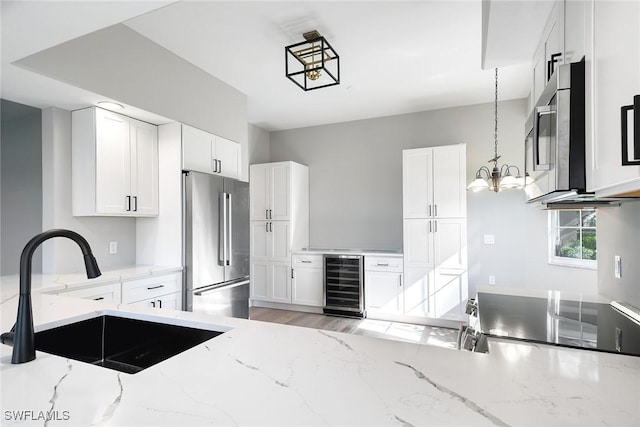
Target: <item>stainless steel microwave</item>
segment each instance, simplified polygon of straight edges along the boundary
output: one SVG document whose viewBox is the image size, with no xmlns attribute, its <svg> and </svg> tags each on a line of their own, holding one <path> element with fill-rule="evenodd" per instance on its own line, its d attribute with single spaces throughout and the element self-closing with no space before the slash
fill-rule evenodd
<svg viewBox="0 0 640 427">
<path fill-rule="evenodd" d="M 586 195 L 585 154 L 585 65 L 583 61 L 559 66 L 550 78 L 525 126 L 525 191 L 528 202 L 545 204 L 550 202 L 569 201 Z"/>
</svg>

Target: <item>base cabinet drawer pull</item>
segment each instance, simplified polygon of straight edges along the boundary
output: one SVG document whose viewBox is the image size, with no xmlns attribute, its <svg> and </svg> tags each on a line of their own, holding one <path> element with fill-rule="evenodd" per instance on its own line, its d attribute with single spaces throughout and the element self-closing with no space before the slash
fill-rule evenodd
<svg viewBox="0 0 640 427">
<path fill-rule="evenodd" d="M 147 287 L 147 290 L 152 290 L 162 288 L 165 286 L 163 285 L 156 285 L 158 286 Z"/>
<path fill-rule="evenodd" d="M 103 297 L 98 297 L 93 299 L 93 300 L 97 301 L 106 299 Z"/>
</svg>

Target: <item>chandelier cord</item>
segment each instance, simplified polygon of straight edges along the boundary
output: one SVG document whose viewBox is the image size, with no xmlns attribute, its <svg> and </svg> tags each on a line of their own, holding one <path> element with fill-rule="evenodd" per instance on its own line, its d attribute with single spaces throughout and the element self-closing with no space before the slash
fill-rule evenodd
<svg viewBox="0 0 640 427">
<path fill-rule="evenodd" d="M 494 115 L 495 119 L 494 138 L 494 167 L 497 167 L 498 157 L 498 138 L 497 134 L 498 130 L 498 69 L 496 66 L 495 71 L 495 94 Z"/>
</svg>

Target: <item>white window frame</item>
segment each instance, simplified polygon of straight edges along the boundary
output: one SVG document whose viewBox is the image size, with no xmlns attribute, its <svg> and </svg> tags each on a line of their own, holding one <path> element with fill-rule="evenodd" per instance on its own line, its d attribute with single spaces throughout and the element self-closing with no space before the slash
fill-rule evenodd
<svg viewBox="0 0 640 427">
<path fill-rule="evenodd" d="M 555 253 L 555 242 L 557 223 L 557 218 L 559 210 L 548 210 L 548 263 L 553 265 L 597 270 L 597 260 L 580 259 L 556 256 Z M 570 210 L 581 211 L 582 209 L 572 209 Z M 596 236 L 597 234 L 597 223 L 596 225 Z M 592 210 L 590 209 L 584 209 L 586 210 Z"/>
</svg>

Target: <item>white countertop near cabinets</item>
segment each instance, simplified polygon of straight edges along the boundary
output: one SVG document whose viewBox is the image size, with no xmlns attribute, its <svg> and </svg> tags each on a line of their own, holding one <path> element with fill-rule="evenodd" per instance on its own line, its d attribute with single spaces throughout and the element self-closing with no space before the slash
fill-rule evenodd
<svg viewBox="0 0 640 427">
<path fill-rule="evenodd" d="M 102 275 L 94 279 L 88 279 L 85 273 L 55 274 L 33 274 L 31 281 L 33 293 L 57 293 L 85 287 L 131 280 L 178 272 L 182 270 L 181 266 L 132 265 L 115 269 L 103 270 Z M 0 276 L 0 293 L 17 291 L 19 287 L 19 275 L 10 275 L 8 276 Z"/>
<path fill-rule="evenodd" d="M 116 426 L 285 425 L 396 426 L 401 425 L 530 426 L 640 425 L 640 357 L 504 342 L 492 344 L 490 353 L 483 354 L 300 327 L 170 310 L 153 310 L 145 307 L 119 306 L 111 303 L 38 294 L 32 296 L 36 330 L 95 312 L 128 313 L 150 320 L 163 320 L 195 327 L 205 325 L 229 331 L 134 375 L 127 374 L 40 352 L 34 361 L 19 365 L 10 364 L 11 347 L 0 344 L 0 376 L 2 384 L 0 404 L 4 425 L 43 425 L 44 417 L 34 421 L 34 417 L 49 414 L 63 419 L 47 421 L 48 426 Z M 15 321 L 17 296 L 3 295 L 0 305 L 0 330 L 7 331 Z M 19 423 L 17 417 L 30 417 Z"/>
<path fill-rule="evenodd" d="M 397 249 L 371 249 L 349 248 L 320 248 L 310 247 L 308 248 L 304 248 L 298 251 L 292 251 L 295 253 L 304 253 L 327 254 L 361 255 L 378 256 L 397 256 L 401 257 L 403 255 L 401 250 Z"/>
</svg>

